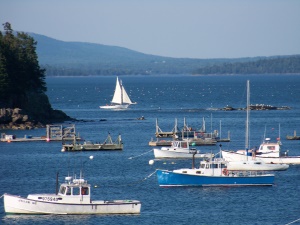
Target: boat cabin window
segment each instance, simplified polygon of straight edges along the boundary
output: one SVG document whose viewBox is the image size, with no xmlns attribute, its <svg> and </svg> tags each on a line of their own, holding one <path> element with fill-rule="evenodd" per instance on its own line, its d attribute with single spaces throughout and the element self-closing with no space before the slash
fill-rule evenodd
<svg viewBox="0 0 300 225">
<path fill-rule="evenodd" d="M 79 195 L 80 193 L 80 188 L 78 187 L 73 187 L 73 195 Z"/>
<path fill-rule="evenodd" d="M 65 186 L 61 186 L 59 192 L 61 194 L 65 194 L 66 188 Z"/>
<path fill-rule="evenodd" d="M 270 150 L 275 150 L 275 146 L 268 146 L 267 148 Z"/>
<path fill-rule="evenodd" d="M 200 168 L 205 168 L 205 164 L 200 164 Z"/>
<path fill-rule="evenodd" d="M 66 189 L 67 187 L 66 195 L 71 195 L 71 187 L 67 186 Z"/>
<path fill-rule="evenodd" d="M 218 168 L 219 167 L 218 164 L 212 164 L 212 168 Z"/>
<path fill-rule="evenodd" d="M 226 168 L 228 167 L 224 164 L 221 164 L 221 168 Z"/>
<path fill-rule="evenodd" d="M 182 142 L 181 145 L 182 148 L 187 148 L 187 143 L 186 142 Z"/>
<path fill-rule="evenodd" d="M 81 190 L 81 194 L 84 195 L 89 195 L 89 191 L 88 187 L 82 187 Z"/>
</svg>

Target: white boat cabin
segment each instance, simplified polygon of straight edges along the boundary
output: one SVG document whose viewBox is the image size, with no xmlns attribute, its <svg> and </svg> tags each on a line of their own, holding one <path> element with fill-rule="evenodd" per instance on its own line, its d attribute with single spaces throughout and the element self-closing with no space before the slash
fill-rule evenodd
<svg viewBox="0 0 300 225">
<path fill-rule="evenodd" d="M 254 156 L 267 157 L 275 157 L 288 156 L 288 152 L 286 151 L 282 152 L 281 149 L 281 143 L 280 141 L 276 142 L 270 142 L 270 138 L 266 138 L 264 142 L 260 145 L 259 149 L 253 148 L 255 149 L 247 150 L 249 151 L 241 150 L 240 150 L 236 152 L 241 154 L 256 157 Z"/>
<path fill-rule="evenodd" d="M 90 204 L 91 202 L 91 189 L 90 184 L 89 184 L 83 179 L 72 179 L 72 177 L 66 177 L 66 183 L 62 183 L 59 190 L 57 194 L 31 194 L 26 198 L 33 200 L 48 202 L 63 203 L 84 204 Z"/>
</svg>

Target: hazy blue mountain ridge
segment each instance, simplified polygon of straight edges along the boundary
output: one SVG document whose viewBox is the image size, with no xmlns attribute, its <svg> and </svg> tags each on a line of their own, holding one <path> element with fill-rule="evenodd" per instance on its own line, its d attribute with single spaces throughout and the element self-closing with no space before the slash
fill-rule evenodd
<svg viewBox="0 0 300 225">
<path fill-rule="evenodd" d="M 250 62 L 265 59 L 274 58 L 272 57 L 256 57 L 238 58 L 232 59 L 228 58 L 210 59 L 176 58 L 159 56 L 141 53 L 123 47 L 111 46 L 106 45 L 81 42 L 67 42 L 58 40 L 42 35 L 33 33 L 29 33 L 37 42 L 37 52 L 39 59 L 40 65 L 48 71 L 45 73 L 49 76 L 54 75 L 109 75 L 138 74 L 188 74 L 197 73 L 200 68 L 208 68 L 214 66 L 222 67 L 223 64 L 242 62 Z"/>
</svg>

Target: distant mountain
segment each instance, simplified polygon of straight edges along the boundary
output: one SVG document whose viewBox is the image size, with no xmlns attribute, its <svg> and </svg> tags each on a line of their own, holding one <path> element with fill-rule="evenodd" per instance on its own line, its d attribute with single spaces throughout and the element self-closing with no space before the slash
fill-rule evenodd
<svg viewBox="0 0 300 225">
<path fill-rule="evenodd" d="M 121 47 L 98 44 L 78 42 L 66 42 L 58 40 L 42 35 L 33 33 L 29 33 L 37 42 L 37 52 L 40 64 L 42 67 L 46 68 L 46 73 L 48 76 L 59 75 L 112 75 L 135 74 L 191 74 L 201 68 L 221 65 L 225 63 L 249 62 L 267 58 L 265 57 L 226 59 L 201 59 L 165 57 L 141 53 L 136 51 Z"/>
</svg>

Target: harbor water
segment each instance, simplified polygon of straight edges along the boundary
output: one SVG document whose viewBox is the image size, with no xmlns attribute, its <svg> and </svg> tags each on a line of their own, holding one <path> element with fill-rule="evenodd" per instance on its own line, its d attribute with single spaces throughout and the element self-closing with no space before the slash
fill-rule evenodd
<svg viewBox="0 0 300 225">
<path fill-rule="evenodd" d="M 275 172 L 275 184 L 270 187 L 190 187 L 162 188 L 158 186 L 155 169 L 189 168 L 192 164 L 191 160 L 155 160 L 154 165 L 149 165 L 149 160 L 154 159 L 152 148 L 148 144 L 152 137 L 155 141 L 155 124 L 156 118 L 162 131 L 172 131 L 177 118 L 179 128 L 183 127 L 184 117 L 188 126 L 199 130 L 202 126 L 204 117 L 207 132 L 218 130 L 221 138 L 227 138 L 229 133 L 231 141 L 222 143 L 222 149 L 239 150 L 245 147 L 245 130 L 246 112 L 242 110 L 226 111 L 218 110 L 228 105 L 238 109 L 246 106 L 246 81 L 250 79 L 250 104 L 266 104 L 276 106 L 289 106 L 291 110 L 259 110 L 250 112 L 250 147 L 259 146 L 265 137 L 274 140 L 280 136 L 283 150 L 289 150 L 289 155 L 300 155 L 300 140 L 290 141 L 285 139 L 285 135 L 293 135 L 296 129 L 300 136 L 300 75 L 208 76 L 198 76 L 180 75 L 172 76 L 163 75 L 159 76 L 120 76 L 124 86 L 132 101 L 137 102 L 126 110 L 102 110 L 98 106 L 109 104 L 112 98 L 116 80 L 116 76 L 82 77 L 47 77 L 47 94 L 54 109 L 60 109 L 78 121 L 64 123 L 65 127 L 75 123 L 76 133 L 86 140 L 96 142 L 104 142 L 109 132 L 115 141 L 120 133 L 125 147 L 121 151 L 61 152 L 61 141 L 45 142 L 0 142 L 1 161 L 0 166 L 0 195 L 5 193 L 26 196 L 30 193 L 54 193 L 56 188 L 56 174 L 59 173 L 59 182 L 63 181 L 65 176 L 79 174 L 81 167 L 84 172 L 84 176 L 92 186 L 92 200 L 134 199 L 142 201 L 141 215 L 8 215 L 4 214 L 3 197 L 0 206 L 0 224 L 131 224 L 245 224 L 300 224 L 300 165 L 291 165 L 288 170 Z M 46 129 L 42 128 L 33 130 L 2 130 L 1 133 L 11 134 L 17 137 L 31 136 L 36 137 L 45 135 Z M 202 153 L 207 152 L 218 153 L 220 149 L 219 143 L 214 146 L 196 146 Z M 88 160 L 90 155 L 94 156 L 94 160 Z M 137 120 L 143 116 L 146 120 Z"/>
</svg>

